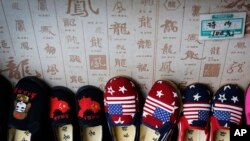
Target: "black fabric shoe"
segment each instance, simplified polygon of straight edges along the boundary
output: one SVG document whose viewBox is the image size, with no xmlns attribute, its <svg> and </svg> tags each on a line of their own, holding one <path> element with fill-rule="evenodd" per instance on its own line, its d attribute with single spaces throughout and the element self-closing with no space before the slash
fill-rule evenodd
<svg viewBox="0 0 250 141">
<path fill-rule="evenodd" d="M 52 87 L 50 98 L 50 117 L 52 126 L 54 133 L 54 137 L 56 141 L 65 140 L 72 140 L 73 137 L 73 141 L 80 141 L 79 128 L 78 126 L 75 105 L 75 96 L 73 92 L 69 89 L 65 87 L 62 86 Z"/>
<path fill-rule="evenodd" d="M 30 141 L 50 140 L 50 130 L 48 125 L 49 121 L 49 99 L 48 94 L 50 90 L 48 85 L 43 81 L 36 77 L 32 76 L 28 76 L 19 80 L 14 89 L 11 99 L 10 108 L 10 112 L 8 124 L 9 128 L 15 129 L 16 130 L 14 138 L 27 141 L 32 140 Z"/>
<path fill-rule="evenodd" d="M 12 86 L 10 82 L 4 77 L 0 75 L 0 140 L 3 141 L 7 141 L 7 136 L 8 132 L 7 123 L 6 125 L 7 121 L 9 112 L 9 99 L 12 92 Z"/>
<path fill-rule="evenodd" d="M 99 88 L 92 86 L 89 85 L 81 87 L 77 92 L 76 95 L 76 104 L 77 102 L 76 108 L 77 112 L 78 122 L 80 126 L 81 135 L 81 141 L 110 141 L 111 139 L 108 128 L 105 116 L 104 109 L 103 97 L 103 93 Z"/>
</svg>

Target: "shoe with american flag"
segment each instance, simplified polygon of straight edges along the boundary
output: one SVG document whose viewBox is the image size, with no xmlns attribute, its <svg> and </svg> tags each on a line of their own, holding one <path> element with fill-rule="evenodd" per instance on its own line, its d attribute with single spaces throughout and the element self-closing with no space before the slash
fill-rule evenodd
<svg viewBox="0 0 250 141">
<path fill-rule="evenodd" d="M 211 92 L 210 88 L 206 85 L 201 83 L 193 83 L 195 84 L 191 84 L 184 89 L 183 94 L 183 113 L 178 124 L 179 133 L 178 137 L 178 141 L 184 141 L 185 139 L 188 135 L 185 134 L 187 130 L 197 130 L 201 131 L 204 136 L 204 141 L 208 141 L 209 137 L 209 131 L 208 127 L 209 123 L 209 119 L 211 110 Z"/>
<path fill-rule="evenodd" d="M 217 130 L 222 129 L 226 131 L 228 130 L 229 131 L 230 126 L 235 126 L 242 124 L 242 116 L 244 104 L 244 94 L 242 90 L 238 85 L 234 84 L 226 84 L 219 88 L 214 95 L 212 101 L 212 115 L 210 121 L 210 141 L 213 141 L 216 137 L 215 138 L 216 132 Z"/>
<path fill-rule="evenodd" d="M 142 126 L 143 128 L 145 133 L 142 133 L 146 136 L 141 136 L 140 139 L 145 141 L 148 140 L 153 141 L 151 140 L 160 141 L 170 139 L 173 132 L 173 130 L 179 118 L 180 112 L 182 108 L 181 99 L 180 93 L 175 84 L 170 81 L 158 80 L 153 85 L 146 98 L 146 100 L 143 109 L 142 122 Z"/>
<path fill-rule="evenodd" d="M 139 120 L 140 120 L 138 102 L 138 94 L 136 86 L 134 82 L 130 79 L 126 77 L 120 76 L 118 76 L 113 78 L 108 81 L 105 87 L 104 96 L 104 104 L 107 121 L 109 126 L 109 130 L 113 138 L 112 140 L 122 141 L 125 140 L 133 141 L 137 140 L 138 136 Z"/>
</svg>

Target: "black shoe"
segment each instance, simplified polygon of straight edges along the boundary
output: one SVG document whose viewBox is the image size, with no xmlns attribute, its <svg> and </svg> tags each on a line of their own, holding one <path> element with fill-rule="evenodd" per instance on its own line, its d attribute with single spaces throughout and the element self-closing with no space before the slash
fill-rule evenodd
<svg viewBox="0 0 250 141">
<path fill-rule="evenodd" d="M 70 141 L 73 137 L 73 141 L 78 141 L 80 140 L 79 129 L 77 121 L 75 105 L 75 96 L 73 92 L 69 89 L 65 87 L 59 86 L 52 88 L 50 98 L 50 117 L 52 126 L 54 133 L 54 137 L 56 141 L 59 141 L 63 139 L 70 139 Z"/>
<path fill-rule="evenodd" d="M 12 96 L 11 95 L 10 112 L 8 124 L 9 128 L 14 129 L 15 129 L 15 137 L 13 138 L 17 138 L 19 139 L 18 135 L 21 131 L 22 133 L 21 137 L 20 135 L 20 140 L 35 141 L 45 140 L 49 140 L 50 136 L 48 127 L 49 119 L 48 117 L 49 113 L 49 96 L 48 98 L 49 89 L 48 85 L 44 82 L 36 77 L 32 76 L 28 76 L 19 80 L 14 89 Z"/>
<path fill-rule="evenodd" d="M 3 141 L 7 141 L 8 128 L 7 127 L 7 121 L 9 113 L 9 100 L 12 90 L 12 86 L 10 82 L 4 77 L 0 75 L 0 115 L 1 113 L 0 120 L 0 140 Z"/>
<path fill-rule="evenodd" d="M 111 137 L 109 133 L 107 124 L 104 111 L 103 94 L 103 93 L 99 88 L 92 86 L 88 85 L 82 87 L 77 91 L 76 95 L 77 111 L 77 115 L 81 133 L 81 141 L 87 141 L 85 140 L 92 141 L 111 141 Z"/>
</svg>

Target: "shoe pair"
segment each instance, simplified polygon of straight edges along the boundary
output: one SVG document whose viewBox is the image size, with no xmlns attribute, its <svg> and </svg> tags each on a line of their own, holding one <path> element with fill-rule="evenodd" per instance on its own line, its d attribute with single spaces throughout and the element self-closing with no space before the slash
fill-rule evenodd
<svg viewBox="0 0 250 141">
<path fill-rule="evenodd" d="M 228 84 L 221 87 L 217 90 L 213 96 L 210 90 L 206 85 L 200 83 L 196 83 L 188 86 L 184 89 L 183 94 L 183 113 L 178 124 L 179 130 L 178 141 L 190 140 L 199 141 L 204 141 L 225 140 L 229 140 L 229 132 L 230 126 L 239 125 L 242 121 L 242 116 L 244 103 L 243 98 L 244 100 L 244 94 L 242 90 L 236 85 L 232 84 Z"/>
<path fill-rule="evenodd" d="M 134 141 L 138 140 L 143 141 L 162 141 L 170 137 L 177 122 L 181 109 L 181 100 L 179 91 L 173 83 L 169 81 L 165 81 L 161 80 L 155 82 L 152 87 L 146 99 L 143 109 L 142 116 L 139 110 L 139 100 L 138 89 L 133 81 L 125 77 L 114 77 L 108 81 L 105 87 L 104 100 L 105 110 L 110 132 L 113 140 L 122 141 Z"/>
<path fill-rule="evenodd" d="M 32 76 L 21 78 L 18 82 L 11 97 L 10 115 L 8 125 L 11 129 L 9 135 L 9 141 L 42 141 L 46 140 L 51 141 L 81 141 L 79 140 L 85 141 L 94 140 L 96 141 L 109 140 L 108 131 L 105 122 L 106 120 L 104 115 L 103 100 L 103 92 L 94 86 L 84 86 L 79 89 L 75 96 L 73 92 L 66 87 L 58 86 L 51 89 L 44 82 L 37 78 Z M 79 132 L 81 128 L 81 136 Z"/>
<path fill-rule="evenodd" d="M 103 98 L 103 92 L 96 87 L 88 85 L 82 87 L 77 91 L 76 95 L 66 87 L 58 86 L 52 88 L 51 95 L 50 99 L 51 99 L 50 117 L 54 131 L 57 141 L 65 141 L 63 140 L 72 141 L 96 141 L 109 140 L 108 130 L 104 113 Z"/>
</svg>

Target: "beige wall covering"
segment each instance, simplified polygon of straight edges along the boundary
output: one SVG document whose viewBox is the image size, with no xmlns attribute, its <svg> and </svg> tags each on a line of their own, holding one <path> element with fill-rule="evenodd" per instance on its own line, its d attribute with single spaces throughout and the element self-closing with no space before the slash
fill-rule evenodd
<svg viewBox="0 0 250 141">
<path fill-rule="evenodd" d="M 118 75 L 125 75 L 133 78 L 141 87 L 144 93 L 148 92 L 153 82 L 159 79 L 170 79 L 174 81 L 182 87 L 191 83 L 199 81 L 208 84 L 215 90 L 224 83 L 236 83 L 245 88 L 250 81 L 250 22 L 249 15 L 246 25 L 246 33 L 245 38 L 237 39 L 210 41 L 198 41 L 199 13 L 206 13 L 244 11 L 250 13 L 250 0 L 0 0 L 0 73 L 7 77 L 15 84 L 20 78 L 30 75 L 36 75 L 44 79 L 52 86 L 61 85 L 66 86 L 75 91 L 81 86 L 89 84 L 103 88 L 108 80 L 112 77 Z"/>
</svg>

